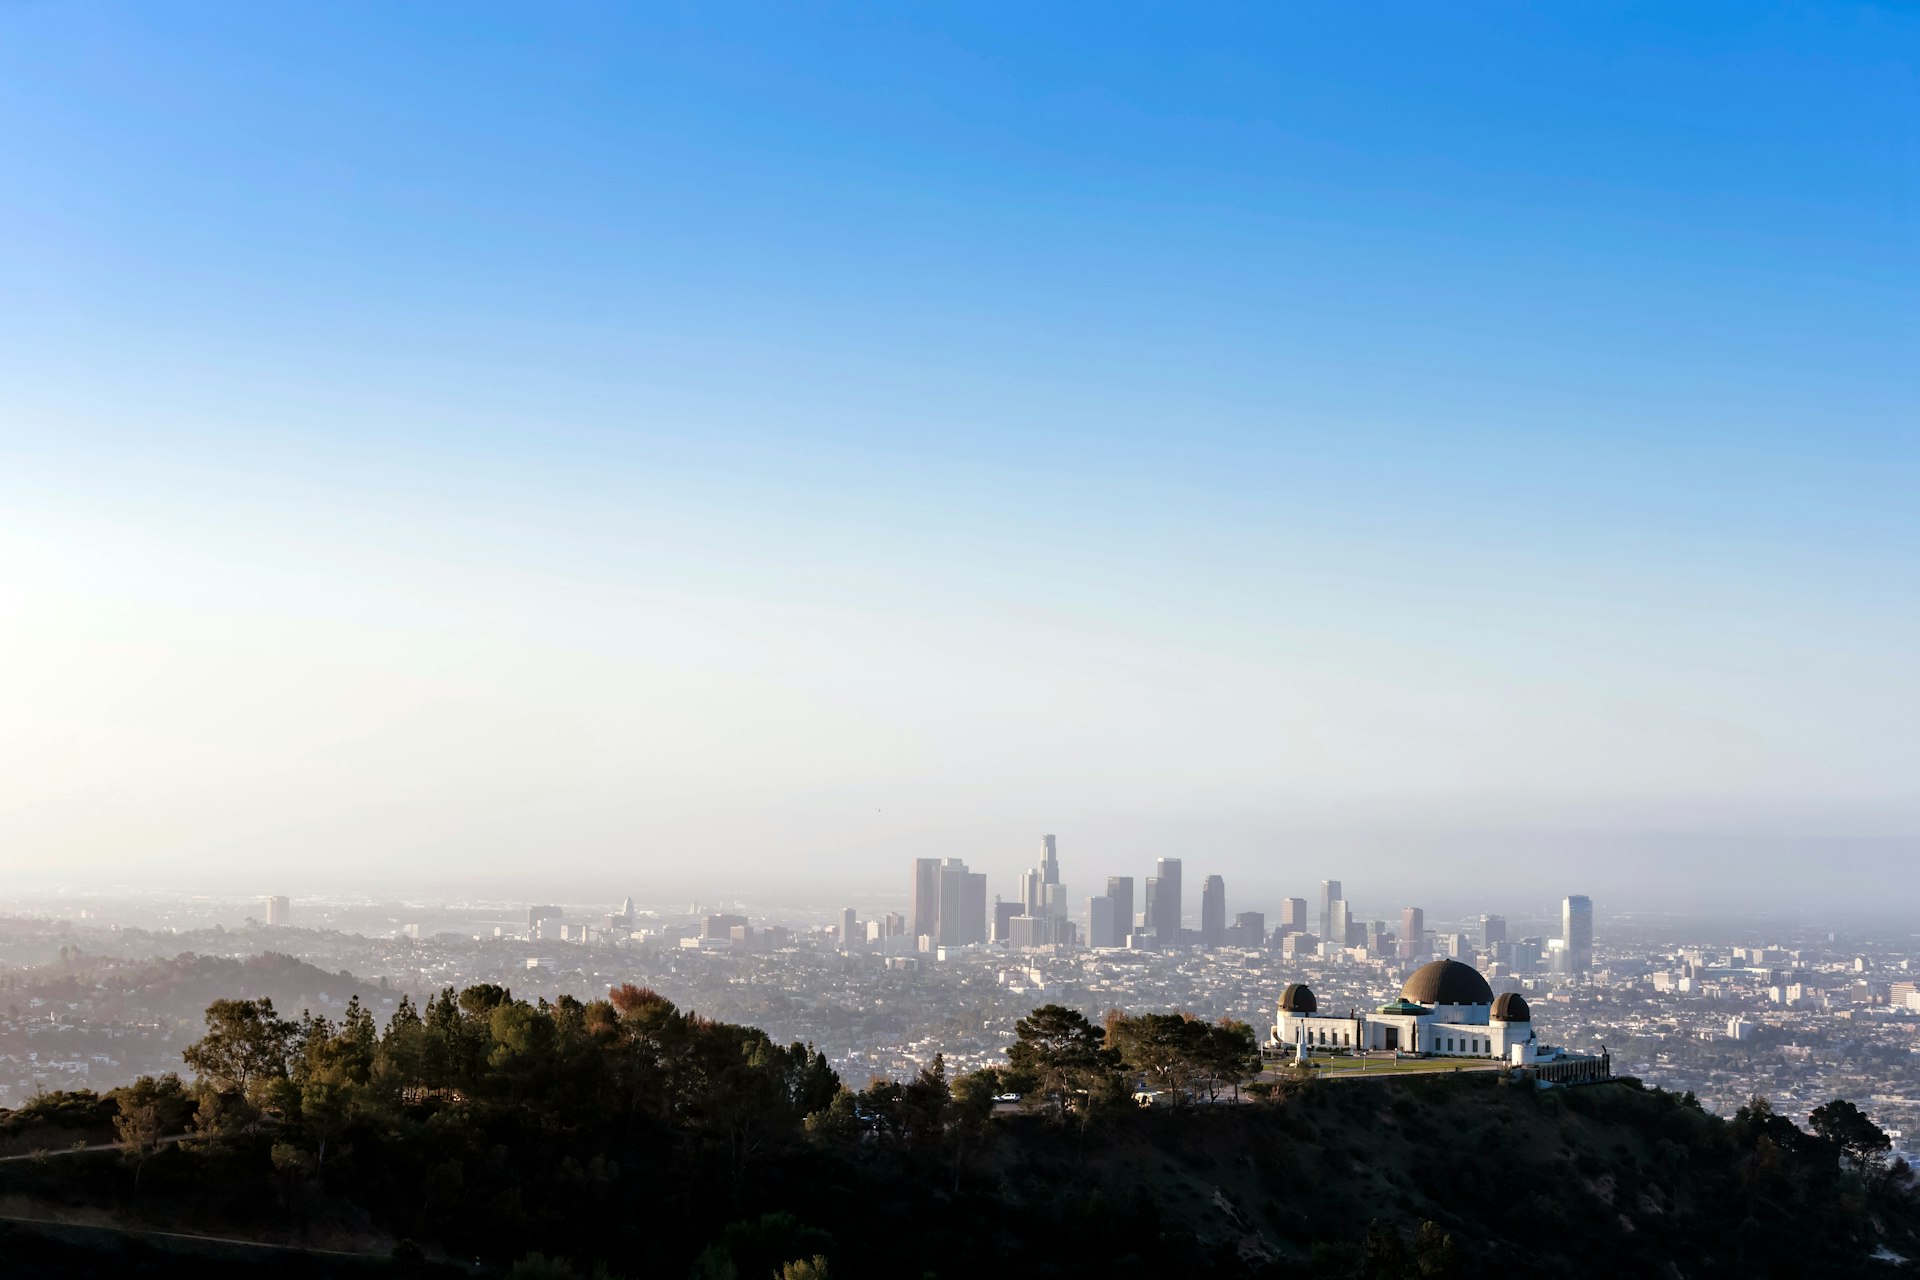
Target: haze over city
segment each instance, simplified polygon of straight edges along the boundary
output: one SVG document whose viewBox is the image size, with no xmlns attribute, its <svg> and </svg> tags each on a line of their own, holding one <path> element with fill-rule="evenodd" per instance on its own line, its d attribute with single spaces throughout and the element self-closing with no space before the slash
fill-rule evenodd
<svg viewBox="0 0 1920 1280">
<path fill-rule="evenodd" d="M 1920 85 L 1914 4 L 726 4 L 44 0 L 0 5 L 0 1259 L 6 1280 L 252 1280 L 1228 1280 L 1651 1276 L 1683 1280 L 1896 1280 L 1920 1271 Z"/>
<path fill-rule="evenodd" d="M 1039 832 L 1056 832 L 1084 890 L 1174 856 L 1266 909 L 1333 874 L 1394 908 L 1546 910 L 1576 890 L 1613 909 L 1905 912 L 1920 904 L 1913 724 L 1920 722 L 1916 158 L 1910 10 L 1706 6 L 1690 13 L 1505 11 L 1497 23 L 1409 7 L 1362 23 L 1293 9 L 1141 13 L 1117 24 L 1071 8 L 1000 23 L 970 11 L 463 11 L 455 33 L 410 9 L 32 5 L 0 17 L 0 661 L 0 867 L 12 884 L 599 897 L 907 895 L 910 858 L 964 857 L 1009 895 Z"/>
</svg>

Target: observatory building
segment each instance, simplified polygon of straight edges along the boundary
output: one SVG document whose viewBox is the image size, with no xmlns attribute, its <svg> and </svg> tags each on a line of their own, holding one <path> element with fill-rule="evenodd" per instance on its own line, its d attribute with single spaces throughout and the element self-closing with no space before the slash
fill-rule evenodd
<svg viewBox="0 0 1920 1280">
<path fill-rule="evenodd" d="M 1292 983 L 1282 991 L 1268 1050 L 1299 1053 L 1393 1051 L 1410 1055 L 1491 1059 L 1526 1069 L 1538 1079 L 1557 1083 L 1609 1078 L 1609 1055 L 1572 1054 L 1540 1044 L 1526 1001 L 1515 992 L 1495 997 L 1485 978 L 1470 966 L 1448 958 L 1426 964 L 1408 976 L 1397 999 L 1370 1011 L 1353 1010 L 1343 1015 L 1319 1011 L 1314 994 L 1304 983 Z"/>
</svg>

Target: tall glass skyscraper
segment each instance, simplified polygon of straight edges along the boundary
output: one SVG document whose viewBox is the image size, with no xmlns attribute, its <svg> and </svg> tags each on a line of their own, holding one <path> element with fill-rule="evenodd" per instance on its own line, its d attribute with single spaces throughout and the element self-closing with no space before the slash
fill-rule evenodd
<svg viewBox="0 0 1920 1280">
<path fill-rule="evenodd" d="M 1114 945 L 1124 945 L 1127 937 L 1133 933 L 1138 923 L 1134 911 L 1135 898 L 1133 877 L 1111 876 L 1107 882 L 1107 897 L 1111 899 L 1116 940 Z"/>
<path fill-rule="evenodd" d="M 1591 899 L 1585 895 L 1570 895 L 1563 900 L 1562 934 L 1567 955 L 1568 971 L 1574 973 L 1589 973 L 1593 966 L 1593 917 Z"/>
<path fill-rule="evenodd" d="M 1181 887 L 1182 865 L 1180 859 L 1161 858 L 1156 861 L 1157 883 L 1153 906 L 1154 916 L 1153 925 L 1160 938 L 1161 947 L 1174 947 L 1180 944 L 1182 913 L 1182 892 Z"/>
<path fill-rule="evenodd" d="M 938 920 L 940 881 L 940 860 L 936 858 L 916 858 L 914 862 L 914 872 L 911 917 L 912 936 L 917 940 L 921 936 L 936 937 L 938 930 Z"/>
<path fill-rule="evenodd" d="M 1507 941 L 1506 923 L 1504 917 L 1499 915 L 1484 914 L 1480 917 L 1481 947 L 1491 953 L 1497 946 Z"/>
<path fill-rule="evenodd" d="M 1410 906 L 1403 909 L 1399 943 L 1399 953 L 1402 958 L 1412 958 L 1424 956 L 1427 952 L 1423 909 Z"/>
<path fill-rule="evenodd" d="M 1201 940 L 1204 947 L 1215 948 L 1224 945 L 1226 937 L 1226 909 L 1224 879 L 1218 875 L 1209 875 L 1203 883 L 1201 911 Z"/>
</svg>

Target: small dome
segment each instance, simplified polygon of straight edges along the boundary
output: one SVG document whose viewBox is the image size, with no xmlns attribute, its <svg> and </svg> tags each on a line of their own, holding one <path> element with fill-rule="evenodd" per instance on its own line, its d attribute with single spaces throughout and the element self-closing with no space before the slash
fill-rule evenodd
<svg viewBox="0 0 1920 1280">
<path fill-rule="evenodd" d="M 1491 988 L 1483 977 L 1472 967 L 1451 959 L 1442 959 L 1425 964 L 1408 977 L 1401 991 L 1402 999 L 1428 1005 L 1489 1005 L 1493 998 Z"/>
<path fill-rule="evenodd" d="M 1490 1015 L 1493 1020 L 1530 1022 L 1530 1009 L 1526 1002 L 1518 993 L 1508 992 L 1500 995 L 1494 1000 Z"/>
<path fill-rule="evenodd" d="M 1292 983 L 1285 987 L 1280 997 L 1279 1006 L 1282 1012 L 1301 1015 L 1311 1015 L 1317 1011 L 1317 1001 L 1310 989 L 1303 983 Z"/>
</svg>

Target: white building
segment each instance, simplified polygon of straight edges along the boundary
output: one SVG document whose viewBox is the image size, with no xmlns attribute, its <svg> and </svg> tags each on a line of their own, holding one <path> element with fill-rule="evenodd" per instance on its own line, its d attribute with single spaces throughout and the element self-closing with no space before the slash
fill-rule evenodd
<svg viewBox="0 0 1920 1280">
<path fill-rule="evenodd" d="M 1424 964 L 1405 980 L 1398 999 L 1369 1011 L 1355 1010 L 1345 1015 L 1319 1012 L 1315 996 L 1304 984 L 1294 983 L 1283 990 L 1268 1047 L 1279 1052 L 1347 1051 L 1392 1051 L 1411 1055 L 1492 1059 L 1533 1070 L 1543 1079 L 1602 1079 L 1610 1075 L 1607 1055 L 1573 1055 L 1541 1044 L 1531 1021 L 1529 1006 L 1517 992 L 1495 996 L 1485 978 L 1470 966 L 1449 958 Z"/>
</svg>

